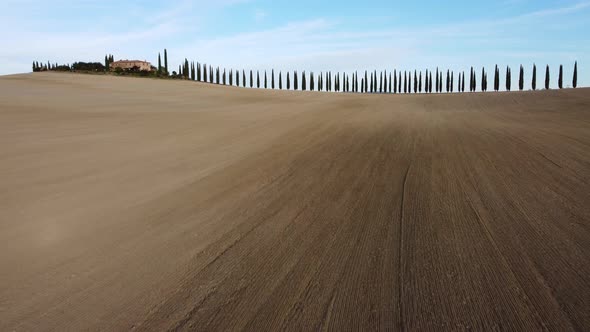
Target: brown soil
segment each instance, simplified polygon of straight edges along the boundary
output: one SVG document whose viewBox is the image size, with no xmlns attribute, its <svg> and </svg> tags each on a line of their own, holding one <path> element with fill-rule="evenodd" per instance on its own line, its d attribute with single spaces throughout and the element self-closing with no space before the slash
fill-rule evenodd
<svg viewBox="0 0 590 332">
<path fill-rule="evenodd" d="M 241 330 L 477 330 L 590 330 L 590 89 L 480 94 L 380 96 L 250 90 L 172 81 L 49 73 L 0 77 L 0 330 Z"/>
</svg>

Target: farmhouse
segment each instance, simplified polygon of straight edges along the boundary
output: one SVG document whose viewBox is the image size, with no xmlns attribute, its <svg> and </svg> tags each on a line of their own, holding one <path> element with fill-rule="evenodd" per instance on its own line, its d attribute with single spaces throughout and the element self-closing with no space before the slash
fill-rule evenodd
<svg viewBox="0 0 590 332">
<path fill-rule="evenodd" d="M 135 67 L 135 70 L 144 71 L 142 70 L 148 71 L 152 71 L 152 64 L 146 61 L 134 60 L 120 60 L 114 62 L 110 64 L 110 68 L 111 70 L 115 70 L 116 68 L 120 68 L 124 70 L 133 70 Z"/>
</svg>

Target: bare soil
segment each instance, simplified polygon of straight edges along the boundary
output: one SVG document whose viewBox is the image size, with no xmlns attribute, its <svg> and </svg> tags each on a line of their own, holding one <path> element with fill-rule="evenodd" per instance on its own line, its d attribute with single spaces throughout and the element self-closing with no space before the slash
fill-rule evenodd
<svg viewBox="0 0 590 332">
<path fill-rule="evenodd" d="M 334 330 L 590 330 L 590 89 L 501 93 L 437 95 L 363 95 L 238 89 L 187 82 L 49 73 L 0 77 L 0 330 L 204 330 Z"/>
</svg>

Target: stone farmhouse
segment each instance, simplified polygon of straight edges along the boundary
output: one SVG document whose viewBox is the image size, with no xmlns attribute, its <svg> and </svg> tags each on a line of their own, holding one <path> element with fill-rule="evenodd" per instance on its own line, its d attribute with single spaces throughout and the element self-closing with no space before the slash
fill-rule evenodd
<svg viewBox="0 0 590 332">
<path fill-rule="evenodd" d="M 152 64 L 146 61 L 134 60 L 120 60 L 114 62 L 110 64 L 110 68 L 111 70 L 115 70 L 116 68 L 120 68 L 124 70 L 130 70 L 134 68 L 135 67 L 139 69 L 137 70 L 144 71 L 142 70 L 148 71 L 152 71 Z"/>
</svg>

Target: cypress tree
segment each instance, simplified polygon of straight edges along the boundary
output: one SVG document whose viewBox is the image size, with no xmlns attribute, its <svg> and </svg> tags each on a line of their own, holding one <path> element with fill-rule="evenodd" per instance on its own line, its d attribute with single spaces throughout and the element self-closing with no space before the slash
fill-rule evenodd
<svg viewBox="0 0 590 332">
<path fill-rule="evenodd" d="M 298 90 L 299 87 L 298 82 L 298 78 L 297 71 L 294 71 L 294 77 L 293 81 L 294 85 L 294 90 Z"/>
<path fill-rule="evenodd" d="M 417 93 L 418 82 L 417 81 L 417 73 L 415 69 L 414 74 L 414 93 Z"/>
<path fill-rule="evenodd" d="M 211 66 L 209 66 L 209 77 L 210 83 L 214 84 L 215 83 L 214 80 L 214 74 L 213 67 Z"/>
<path fill-rule="evenodd" d="M 473 91 L 476 92 L 476 81 L 477 83 L 476 73 L 474 69 L 473 76 Z"/>
<path fill-rule="evenodd" d="M 471 67 L 471 70 L 469 72 L 469 92 L 473 92 L 473 67 Z"/>
<path fill-rule="evenodd" d="M 302 91 L 306 91 L 306 75 L 304 70 L 302 73 Z"/>
<path fill-rule="evenodd" d="M 253 72 L 254 71 L 250 70 L 250 88 L 253 88 L 254 86 Z"/>
<path fill-rule="evenodd" d="M 398 82 L 397 77 L 397 72 L 395 69 L 394 71 L 393 77 L 394 81 L 393 86 L 394 90 L 393 90 L 395 95 L 396 93 L 397 95 L 398 90 L 397 83 Z"/>
<path fill-rule="evenodd" d="M 242 87 L 244 87 L 245 89 L 246 85 L 246 76 L 245 71 L 243 68 L 242 75 Z"/>
<path fill-rule="evenodd" d="M 203 72 L 204 82 L 207 83 L 208 81 L 207 69 L 207 65 L 205 64 L 204 63 Z"/>
<path fill-rule="evenodd" d="M 350 91 L 350 75 L 348 73 L 344 73 L 344 84 L 345 92 L 349 93 Z"/>
<path fill-rule="evenodd" d="M 379 93 L 383 93 L 383 74 L 381 71 L 380 76 L 379 89 Z"/>
<path fill-rule="evenodd" d="M 453 90 L 454 76 L 454 72 L 451 72 L 450 83 L 450 91 L 452 94 Z"/>
<path fill-rule="evenodd" d="M 168 67 L 168 60 L 167 51 L 165 48 L 164 53 L 164 66 L 166 74 L 167 76 L 169 72 Z"/>
<path fill-rule="evenodd" d="M 436 93 L 439 93 L 439 71 L 437 66 L 436 73 L 436 78 L 435 76 L 436 85 L 435 87 Z"/>
<path fill-rule="evenodd" d="M 447 70 L 446 81 L 446 92 L 448 93 L 450 90 L 450 72 L 451 71 Z"/>
<path fill-rule="evenodd" d="M 560 65 L 559 69 L 558 84 L 559 89 L 563 89 L 563 65 Z"/>
<path fill-rule="evenodd" d="M 267 79 L 267 73 L 265 69 L 264 76 L 264 88 L 266 89 L 268 88 Z"/>
<path fill-rule="evenodd" d="M 429 75 L 429 83 L 428 81 L 429 89 L 429 93 L 432 93 L 432 84 L 433 86 L 432 77 L 432 72 L 430 72 Z"/>
<path fill-rule="evenodd" d="M 314 79 L 314 75 L 313 71 L 311 72 L 310 73 L 310 91 L 314 91 L 315 85 Z"/>
<path fill-rule="evenodd" d="M 393 85 L 392 78 L 392 74 L 390 71 L 389 76 L 389 84 L 388 91 L 391 95 L 392 91 L 392 83 Z"/>
<path fill-rule="evenodd" d="M 229 74 L 229 85 L 232 86 L 233 86 L 233 70 L 230 69 Z"/>
<path fill-rule="evenodd" d="M 161 74 L 162 68 L 161 55 L 159 52 L 158 57 L 158 74 Z M 109 70 L 108 66 L 107 65 L 107 70 Z M 107 63 L 108 61 L 110 59 L 107 59 Z"/>
<path fill-rule="evenodd" d="M 499 70 L 497 65 L 496 64 L 494 71 L 494 91 L 496 91 L 496 93 L 499 89 Z"/>
<path fill-rule="evenodd" d="M 330 74 L 330 91 L 338 92 L 338 75 L 336 74 L 332 76 L 331 71 Z"/>
<path fill-rule="evenodd" d="M 404 71 L 404 94 L 407 93 L 407 73 L 408 72 Z"/>
<path fill-rule="evenodd" d="M 411 94 L 412 92 L 412 75 L 411 71 L 408 71 L 408 93 Z"/>
<path fill-rule="evenodd" d="M 519 89 L 521 92 L 524 88 L 524 69 L 522 65 L 520 65 L 519 76 Z"/>
<path fill-rule="evenodd" d="M 577 88 L 577 62 L 576 60 L 574 68 L 572 84 L 573 88 Z"/>
<path fill-rule="evenodd" d="M 348 75 L 346 75 L 346 91 L 347 93 L 350 92 L 350 76 Z"/>
<path fill-rule="evenodd" d="M 510 84 L 511 86 L 510 77 L 510 67 L 506 67 L 506 91 L 510 91 Z"/>
<path fill-rule="evenodd" d="M 224 69 L 222 78 L 223 84 L 224 85 L 226 85 L 226 71 L 224 67 Z"/>
<path fill-rule="evenodd" d="M 290 74 L 291 73 L 287 72 L 287 90 L 290 90 Z"/>
<path fill-rule="evenodd" d="M 236 70 L 235 72 L 236 82 L 236 86 L 239 87 L 240 87 L 240 75 L 239 70 Z"/>
<path fill-rule="evenodd" d="M 545 84 L 545 88 L 547 91 L 550 87 L 550 76 L 549 65 L 547 65 L 546 68 Z"/>
<path fill-rule="evenodd" d="M 420 72 L 419 75 L 419 80 L 418 89 L 421 94 L 422 92 L 422 72 Z"/>
<path fill-rule="evenodd" d="M 271 87 L 274 91 L 275 87 L 275 78 L 274 69 L 272 69 L 271 72 Z"/>
<path fill-rule="evenodd" d="M 481 85 L 481 89 L 482 91 L 486 91 L 486 76 L 485 69 L 486 68 L 482 67 Z"/>
<path fill-rule="evenodd" d="M 462 92 L 465 92 L 465 72 L 463 72 L 462 77 Z"/>
<path fill-rule="evenodd" d="M 257 72 L 257 88 L 260 88 L 260 77 L 258 69 Z"/>
<path fill-rule="evenodd" d="M 279 90 L 282 90 L 282 73 L 280 70 L 279 75 Z"/>
<path fill-rule="evenodd" d="M 220 69 L 221 68 L 217 67 L 216 72 L 216 84 L 220 84 L 221 83 L 220 78 Z"/>
<path fill-rule="evenodd" d="M 366 77 L 361 77 L 361 93 L 367 93 L 367 84 Z"/>
</svg>

